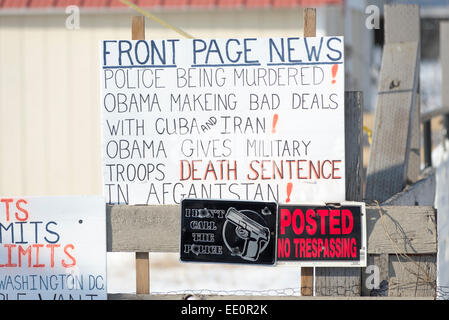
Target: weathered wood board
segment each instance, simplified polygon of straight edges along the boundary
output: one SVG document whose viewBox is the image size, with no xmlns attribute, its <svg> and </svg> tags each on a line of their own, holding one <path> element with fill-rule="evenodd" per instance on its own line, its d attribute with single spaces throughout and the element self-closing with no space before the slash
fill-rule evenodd
<svg viewBox="0 0 449 320">
<path fill-rule="evenodd" d="M 367 267 L 362 269 L 362 286 L 361 290 L 363 296 L 388 296 L 388 284 L 389 262 L 389 253 L 384 253 L 382 254 L 374 254 L 368 255 L 368 266 L 376 266 L 378 269 L 378 276 L 379 276 L 377 288 L 373 288 L 374 284 L 373 271 Z"/>
<path fill-rule="evenodd" d="M 400 256 L 390 255 L 389 260 L 389 295 L 392 296 L 406 297 L 411 296 L 435 296 L 436 276 L 436 255 L 422 255 L 412 256 L 408 259 Z"/>
<path fill-rule="evenodd" d="M 117 206 L 107 206 L 107 250 L 113 252 L 179 252 L 180 224 L 180 207 L 176 205 L 169 205 L 161 206 L 157 205 L 143 206 L 134 206 L 121 205 Z"/>
<path fill-rule="evenodd" d="M 440 63 L 442 70 L 442 76 L 441 80 L 442 88 L 441 93 L 442 91 L 442 107 L 449 110 L 449 39 L 449 21 L 445 21 L 440 23 Z"/>
<path fill-rule="evenodd" d="M 416 91 L 417 87 L 417 69 L 419 44 L 415 42 L 390 43 L 385 45 L 383 54 L 375 121 L 375 126 L 373 132 L 373 139 L 367 173 L 367 178 L 365 198 L 382 202 L 403 189 L 407 180 L 408 160 L 410 151 L 412 127 L 414 119 Z"/>
<path fill-rule="evenodd" d="M 419 6 L 411 4 L 390 4 L 388 5 L 384 5 L 385 33 L 385 43 L 391 43 L 409 41 L 418 41 L 420 33 L 420 19 Z"/>
<path fill-rule="evenodd" d="M 356 91 L 347 91 L 345 94 L 345 158 L 346 196 L 346 200 L 351 201 L 361 201 L 363 197 L 363 144 L 362 140 L 363 136 L 363 96 L 362 92 Z"/>
<path fill-rule="evenodd" d="M 381 214 L 376 206 L 375 207 L 367 207 L 367 234 L 368 254 L 394 253 L 415 254 L 429 254 L 437 252 L 436 210 L 432 207 L 410 206 L 393 206 L 381 207 Z"/>
<path fill-rule="evenodd" d="M 135 252 L 136 264 L 136 293 L 141 294 L 149 294 L 149 280 L 150 276 L 149 271 L 149 256 L 148 252 Z M 132 26 L 131 31 L 133 40 L 145 40 L 145 20 L 144 16 L 132 16 Z"/>
<path fill-rule="evenodd" d="M 107 207 L 107 249 L 111 252 L 179 252 L 180 216 L 180 207 L 176 205 L 158 206 L 134 206 L 118 205 Z M 378 254 L 383 253 L 398 253 L 419 254 L 436 253 L 437 249 L 435 209 L 431 207 L 409 206 L 382 206 L 383 224 L 377 206 L 366 206 L 367 219 L 368 253 Z M 394 242 L 389 239 L 388 234 L 393 238 Z"/>
<path fill-rule="evenodd" d="M 382 205 L 393 206 L 391 205 L 402 206 L 433 206 L 435 202 L 436 185 L 435 174 L 435 170 L 432 168 L 427 168 L 423 175 L 423 178 L 418 181 L 412 185 L 408 186 L 402 191 L 396 194 L 382 203 Z"/>
<path fill-rule="evenodd" d="M 367 278 L 372 274 L 363 272 L 362 279 L 364 285 L 362 288 L 362 295 L 367 296 L 423 297 L 436 297 L 436 254 L 426 255 L 412 255 L 404 256 L 393 254 L 382 254 L 380 255 L 370 255 L 368 259 L 368 264 L 378 266 L 379 270 L 379 282 L 380 284 L 378 289 L 371 289 L 367 288 L 366 284 Z"/>
<path fill-rule="evenodd" d="M 361 296 L 361 268 L 347 268 L 316 268 L 316 275 L 315 284 L 316 296 Z"/>
<path fill-rule="evenodd" d="M 385 43 L 391 43 L 411 41 L 415 41 L 420 42 L 420 12 L 419 5 L 401 4 L 384 5 L 385 27 Z M 420 170 L 420 154 L 421 140 L 419 115 L 420 114 L 419 81 L 418 79 L 416 100 L 414 119 L 412 127 L 412 133 L 409 158 L 408 160 L 407 179 L 408 182 L 413 183 L 417 181 Z M 416 71 L 418 75 L 419 80 L 419 63 Z M 418 60 L 420 60 L 420 53 L 418 50 Z"/>
</svg>

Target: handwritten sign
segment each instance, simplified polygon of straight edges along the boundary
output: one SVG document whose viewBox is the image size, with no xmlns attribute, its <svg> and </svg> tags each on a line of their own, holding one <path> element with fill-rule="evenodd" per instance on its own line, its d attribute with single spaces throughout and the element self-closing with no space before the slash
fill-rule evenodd
<svg viewBox="0 0 449 320">
<path fill-rule="evenodd" d="M 304 204 L 280 205 L 278 217 L 277 259 L 279 263 L 287 262 L 295 262 L 303 266 L 320 266 L 324 267 L 339 266 L 352 266 L 357 267 L 366 266 L 366 224 L 365 203 L 347 202 L 340 206 L 324 205 L 308 205 Z"/>
<path fill-rule="evenodd" d="M 342 37 L 294 38 L 201 39 L 133 41 L 123 40 L 102 41 L 100 47 L 101 66 L 104 193 L 109 203 L 146 204 L 178 204 L 184 198 L 209 198 L 288 202 L 301 201 L 343 201 L 345 197 L 344 128 L 344 45 Z"/>
<path fill-rule="evenodd" d="M 67 197 L 0 197 L 0 300 L 89 300 L 106 299 L 106 237 L 105 206 L 103 197 L 85 196 Z"/>
</svg>

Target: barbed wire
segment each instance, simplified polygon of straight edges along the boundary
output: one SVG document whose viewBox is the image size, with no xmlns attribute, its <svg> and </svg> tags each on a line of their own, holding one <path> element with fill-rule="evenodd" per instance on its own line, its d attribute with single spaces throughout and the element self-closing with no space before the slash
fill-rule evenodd
<svg viewBox="0 0 449 320">
<path fill-rule="evenodd" d="M 380 218 L 380 221 L 386 236 L 391 242 L 395 252 L 391 253 L 396 256 L 399 267 L 412 276 L 405 281 L 401 279 L 393 278 L 385 279 L 381 281 L 378 287 L 373 289 L 363 288 L 363 283 L 356 283 L 353 285 L 343 285 L 337 286 L 326 283 L 322 285 L 317 283 L 315 290 L 315 296 L 326 297 L 355 297 L 359 296 L 394 297 L 432 297 L 439 300 L 449 300 L 449 286 L 437 286 L 435 273 L 431 273 L 427 265 L 422 266 L 417 261 L 401 250 L 388 230 L 386 224 L 385 217 L 389 217 L 396 230 L 402 233 L 407 244 L 409 240 L 401 226 L 389 216 L 384 213 L 378 201 L 373 201 L 377 206 Z M 287 288 L 260 290 L 212 290 L 208 289 L 186 290 L 182 290 L 162 292 L 152 292 L 153 294 L 168 295 L 185 295 L 186 297 L 197 296 L 205 296 L 209 295 L 224 296 L 228 295 L 235 296 L 301 296 L 301 292 L 313 292 L 314 288 L 306 287 L 298 288 Z M 415 271 L 404 263 L 409 261 L 409 265 L 413 266 L 417 269 Z"/>
<path fill-rule="evenodd" d="M 412 296 L 406 295 L 405 290 L 408 292 L 415 287 L 416 297 L 429 297 L 427 288 L 419 288 L 426 283 L 418 283 L 418 287 L 416 282 L 410 282 L 402 284 L 394 283 L 390 287 L 385 279 L 380 284 L 378 289 L 371 289 L 361 293 L 361 285 L 343 286 L 327 286 L 316 289 L 315 297 L 356 297 L 360 296 L 383 297 L 401 297 L 408 298 Z M 187 297 L 204 296 L 245 296 L 290 297 L 301 296 L 301 290 L 313 290 L 313 288 L 306 287 L 298 288 L 283 288 L 259 290 L 246 289 L 226 290 L 196 289 L 164 291 L 152 291 L 152 295 L 182 295 Z M 439 300 L 449 300 L 449 286 L 436 286 L 435 295 L 429 296 Z M 426 295 L 420 295 L 421 292 Z"/>
<path fill-rule="evenodd" d="M 159 295 L 213 295 L 224 296 L 228 295 L 233 296 L 301 296 L 301 288 L 282 288 L 280 289 L 253 290 L 242 289 L 230 290 L 214 290 L 208 289 L 180 290 L 161 292 L 152 292 L 152 294 Z"/>
</svg>

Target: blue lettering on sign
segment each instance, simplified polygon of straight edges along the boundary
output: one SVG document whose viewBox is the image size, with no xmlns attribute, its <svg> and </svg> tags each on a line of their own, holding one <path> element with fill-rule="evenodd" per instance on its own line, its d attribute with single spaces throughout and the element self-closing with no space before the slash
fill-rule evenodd
<svg viewBox="0 0 449 320">
<path fill-rule="evenodd" d="M 308 38 L 290 37 L 288 38 L 272 38 L 268 39 L 268 46 L 269 60 L 266 65 L 271 66 L 294 65 L 339 64 L 340 64 L 343 56 L 342 49 L 342 39 L 338 37 L 331 37 L 326 40 L 324 45 L 324 38 Z"/>
<path fill-rule="evenodd" d="M 331 41 L 335 41 L 335 40 L 341 43 L 341 39 L 337 37 L 332 37 L 330 38 L 329 38 L 326 44 L 328 49 L 333 52 L 335 52 L 339 55 L 337 57 L 333 57 L 328 54 L 327 55 L 328 58 L 333 61 L 337 61 L 341 59 L 342 57 L 342 52 L 339 50 L 331 46 Z"/>
<path fill-rule="evenodd" d="M 175 58 L 176 54 L 176 44 L 180 39 L 170 39 L 168 40 L 152 40 L 148 41 L 142 40 L 137 41 L 121 40 L 108 40 L 103 42 L 102 54 L 103 58 L 103 69 L 126 68 L 144 68 L 167 67 L 176 67 L 176 62 Z M 111 53 L 115 51 L 117 54 L 117 58 L 113 60 Z"/>
<path fill-rule="evenodd" d="M 210 67 L 256 65 L 260 65 L 260 61 L 251 57 L 255 55 L 253 51 L 252 43 L 258 39 L 254 38 L 246 38 L 241 40 L 235 39 L 228 39 L 224 42 L 218 42 L 214 39 L 208 40 L 198 39 L 194 39 L 192 48 L 193 58 L 193 67 L 199 67 L 208 66 Z"/>
</svg>

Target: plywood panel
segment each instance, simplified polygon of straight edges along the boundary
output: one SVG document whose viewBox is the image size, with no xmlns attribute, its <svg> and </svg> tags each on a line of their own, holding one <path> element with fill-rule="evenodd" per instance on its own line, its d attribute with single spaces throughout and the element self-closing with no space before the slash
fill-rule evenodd
<svg viewBox="0 0 449 320">
<path fill-rule="evenodd" d="M 383 54 L 376 113 L 375 124 L 369 162 L 367 172 L 367 178 L 365 198 L 382 202 L 403 189 L 406 182 L 412 132 L 412 125 L 415 112 L 415 98 L 417 86 L 417 75 L 416 71 L 419 46 L 417 42 L 402 42 L 385 45 Z"/>
<path fill-rule="evenodd" d="M 421 297 L 428 296 L 435 297 L 436 291 L 436 255 L 426 255 L 403 257 L 402 256 L 390 255 L 389 260 L 388 296 L 406 297 L 413 296 Z"/>
<path fill-rule="evenodd" d="M 368 254 L 393 253 L 416 254 L 437 253 L 437 240 L 436 217 L 435 209 L 431 207 L 409 206 L 389 206 L 387 207 L 381 207 L 380 213 L 378 207 L 367 207 L 367 234 Z"/>
</svg>

